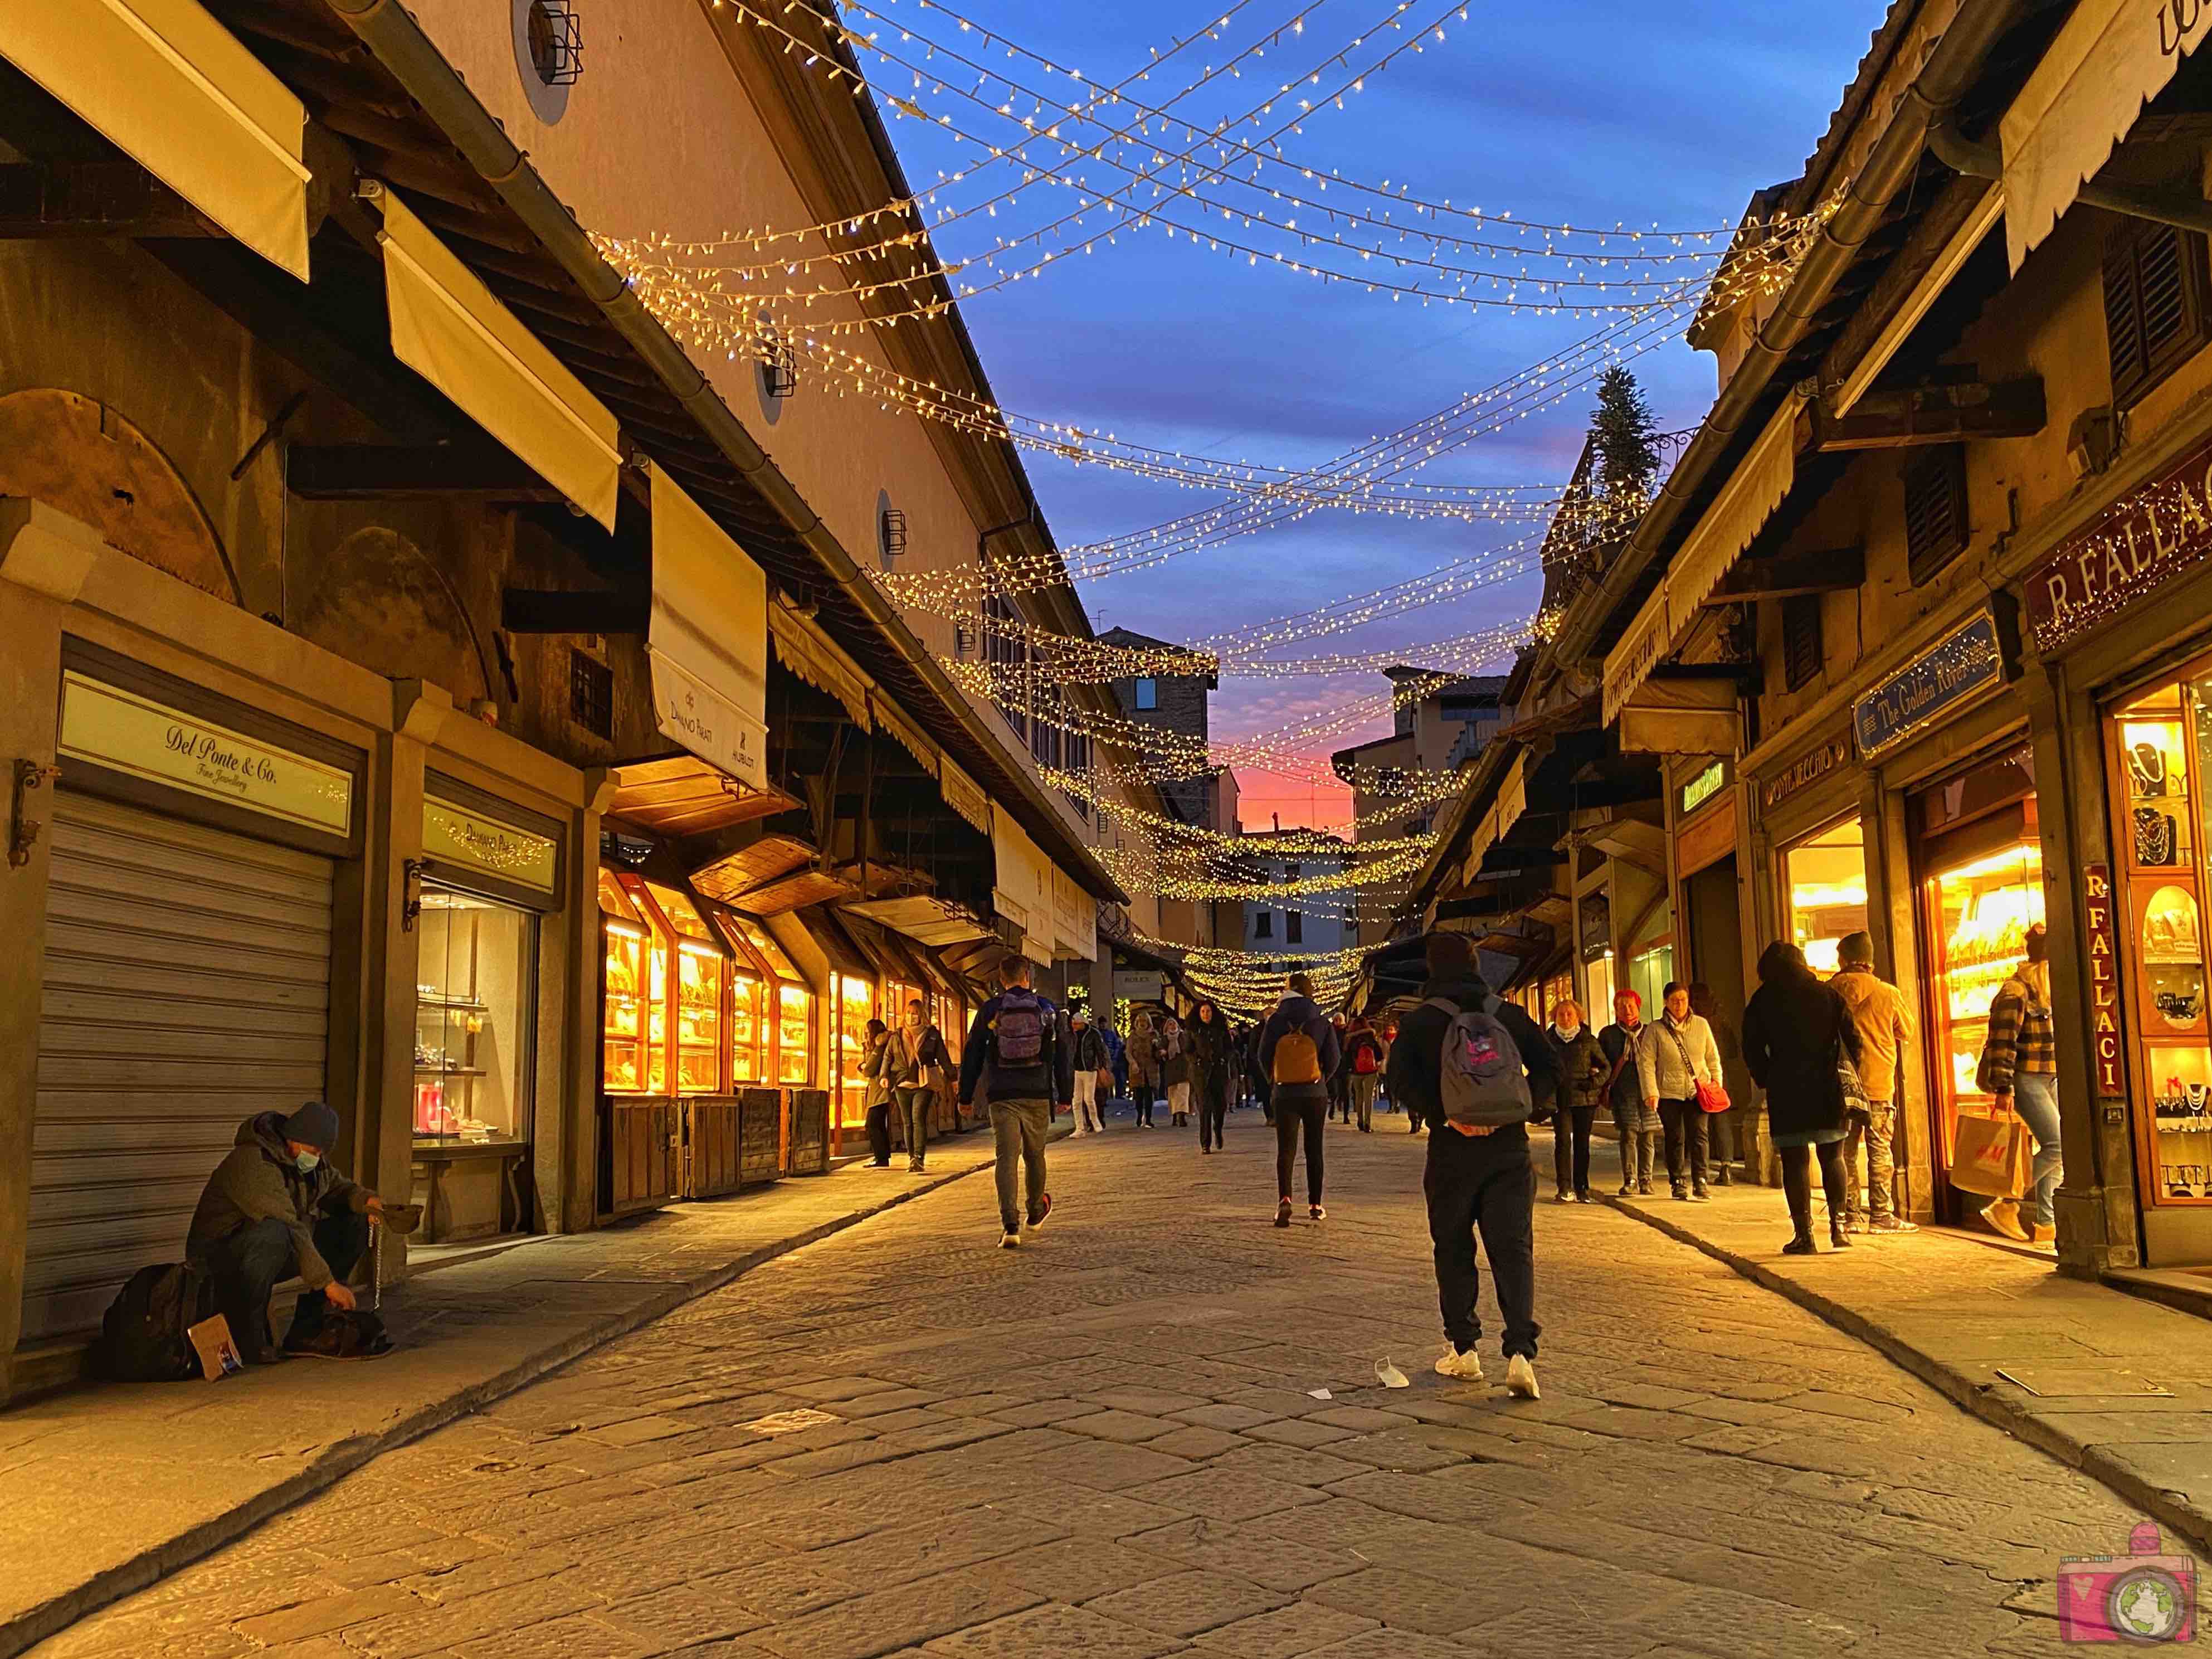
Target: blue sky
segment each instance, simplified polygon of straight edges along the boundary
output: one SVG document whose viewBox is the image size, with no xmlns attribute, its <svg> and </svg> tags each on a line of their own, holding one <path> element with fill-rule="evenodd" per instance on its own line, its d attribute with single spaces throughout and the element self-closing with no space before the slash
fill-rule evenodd
<svg viewBox="0 0 2212 1659">
<path fill-rule="evenodd" d="M 1447 39 L 1368 79 L 1364 93 L 1311 116 L 1282 146 L 1300 163 L 1538 222 L 1710 227 L 1736 217 L 1753 189 L 1797 175 L 1881 16 L 1880 0 L 1834 0 L 1784 9 L 1744 0 L 1588 0 L 1577 8 L 1471 5 L 1468 21 L 1448 21 Z M 1602 319 L 1414 304 L 1266 268 L 1150 232 L 1124 232 L 1115 244 L 963 305 L 1001 404 L 1189 453 L 1308 465 L 1416 419 L 1589 333 Z M 1522 532 L 1327 512 L 1157 568 L 1085 585 L 1093 618 L 1173 639 L 1199 637 L 1382 586 Z M 1125 0 L 1109 7 L 956 0 L 960 14 L 1102 82 L 1113 82 L 1211 16 L 1169 0 Z M 1032 477 L 1062 545 L 1125 532 L 1200 507 L 1208 495 L 1108 471 L 1031 459 Z M 1431 463 L 1424 483 L 1558 483 L 1577 454 L 1590 400 L 1578 392 L 1553 409 Z M 1330 0 L 1256 68 L 1178 106 L 1212 120 L 1244 110 L 1285 77 L 1384 17 L 1392 0 Z M 1239 735 L 1344 704 L 1380 682 L 1225 679 L 1215 706 L 1217 731 Z M 1527 612 L 1534 587 L 1517 582 L 1329 640 L 1322 649 L 1366 649 L 1453 635 Z M 1693 426 L 1713 392 L 1712 362 L 1677 341 L 1634 362 L 1665 428 Z M 1153 103 L 1297 12 L 1304 0 L 1250 0 L 1218 40 L 1192 48 L 1133 93 Z M 940 233 L 940 252 L 958 258 L 1064 209 L 1065 192 L 1040 183 L 999 218 L 972 218 Z M 1304 784 L 1250 772 L 1243 776 L 1248 825 L 1331 818 L 1342 806 Z M 1069 96 L 1070 82 L 1006 58 L 917 0 L 868 0 L 884 16 Z M 917 187 L 975 160 L 973 149 L 910 118 L 890 127 Z M 981 136 L 1006 131 L 985 112 L 870 65 L 881 91 L 908 95 Z M 944 197 L 956 205 L 986 194 L 981 177 Z M 1387 729 L 1375 726 L 1319 744 L 1322 750 Z"/>
</svg>

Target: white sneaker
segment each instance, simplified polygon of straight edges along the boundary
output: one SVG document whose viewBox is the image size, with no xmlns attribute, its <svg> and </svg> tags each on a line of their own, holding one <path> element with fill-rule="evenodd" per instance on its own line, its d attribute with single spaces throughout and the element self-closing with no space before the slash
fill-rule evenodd
<svg viewBox="0 0 2212 1659">
<path fill-rule="evenodd" d="M 1022 1235 L 1018 1231 L 1008 1231 L 1002 1233 L 1000 1242 L 1000 1247 L 1003 1249 L 1012 1249 L 1019 1248 L 1022 1243 Z"/>
<path fill-rule="evenodd" d="M 1461 1353 L 1448 1341 L 1433 1367 L 1439 1376 L 1480 1383 L 1486 1380 L 1478 1352 L 1472 1349 Z"/>
<path fill-rule="evenodd" d="M 1509 1360 L 1506 1380 L 1507 1393 L 1514 1397 L 1534 1401 L 1541 1397 L 1532 1362 L 1524 1356 L 1514 1355 Z"/>
</svg>

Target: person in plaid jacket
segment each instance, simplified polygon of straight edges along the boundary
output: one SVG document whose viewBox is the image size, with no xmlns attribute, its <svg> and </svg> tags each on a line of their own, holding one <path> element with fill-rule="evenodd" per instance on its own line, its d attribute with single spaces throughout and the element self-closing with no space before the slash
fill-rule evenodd
<svg viewBox="0 0 2212 1659">
<path fill-rule="evenodd" d="M 2022 1228 L 2014 1199 L 1994 1199 L 1980 1213 L 1995 1231 L 2023 1242 L 2047 1243 L 2055 1238 L 2052 1193 L 2063 1175 L 2057 1091 L 2056 1038 L 2050 1005 L 2048 947 L 2045 928 L 2039 922 L 2026 933 L 2026 958 L 2000 988 L 1990 1008 L 1988 1032 L 1978 1079 L 2002 1111 L 2017 1111 L 2035 1143 L 2029 1196 L 2032 1200 L 2030 1227 Z"/>
</svg>

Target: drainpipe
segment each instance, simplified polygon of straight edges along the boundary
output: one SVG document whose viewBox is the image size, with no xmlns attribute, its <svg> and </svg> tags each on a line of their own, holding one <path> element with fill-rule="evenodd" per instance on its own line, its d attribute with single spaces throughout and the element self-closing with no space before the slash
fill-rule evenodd
<svg viewBox="0 0 2212 1659">
<path fill-rule="evenodd" d="M 2212 202 L 2179 192 L 2083 183 L 2075 194 L 2078 202 L 2126 216 L 2143 219 L 2200 233 L 2212 234 Z M 1964 176 L 1990 180 L 2002 178 L 2002 152 L 1996 143 L 1968 142 L 1948 117 L 1929 130 L 1928 149 L 1945 165 Z"/>
<path fill-rule="evenodd" d="M 1600 627 L 1625 601 L 1686 512 L 1691 498 L 1756 410 L 1776 371 L 1806 335 L 1866 240 L 1878 230 L 1894 198 L 1911 182 L 1931 131 L 1972 88 L 1993 46 L 2040 4 L 2040 0 L 1969 0 L 1940 39 L 1846 193 L 1843 204 L 1826 224 L 1690 445 L 1590 599 L 1572 607 L 1553 645 L 1556 659 L 1571 663 L 1589 656 Z"/>
<path fill-rule="evenodd" d="M 325 0 L 526 225 L 750 485 L 763 496 L 850 600 L 872 621 L 971 740 L 989 753 L 998 741 L 884 594 L 858 565 L 730 410 L 702 373 L 600 255 L 580 226 L 398 0 Z M 1023 800 L 1048 822 L 1094 890 L 1124 904 L 1129 900 L 1084 844 L 1060 828 L 1057 810 L 1034 776 L 1017 761 L 1006 768 Z"/>
</svg>

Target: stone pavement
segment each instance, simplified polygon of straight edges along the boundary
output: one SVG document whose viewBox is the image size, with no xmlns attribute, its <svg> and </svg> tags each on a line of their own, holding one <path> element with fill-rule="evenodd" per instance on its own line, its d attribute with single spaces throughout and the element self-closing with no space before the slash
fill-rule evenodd
<svg viewBox="0 0 2212 1659">
<path fill-rule="evenodd" d="M 973 1659 L 1077 1653 L 1103 1659 L 1505 1659 L 1509 1656 L 1749 1659 L 1821 1650 L 2021 1656 L 2057 1654 L 2053 1579 L 2062 1555 L 2122 1551 L 2139 1513 L 2094 1481 L 1977 1419 L 1867 1346 L 1706 1256 L 1607 1206 L 1539 1207 L 1545 1398 L 1533 1404 L 1431 1373 L 1437 1328 L 1419 1194 L 1420 1141 L 1332 1129 L 1329 1219 L 1272 1228 L 1271 1134 L 1247 1111 L 1232 1115 L 1227 1155 L 1202 1159 L 1189 1133 L 1113 1130 L 1054 1149 L 1054 1219 L 1024 1249 L 1000 1252 L 987 1189 L 964 1182 L 786 1256 L 427 1437 L 383 1455 L 240 1540 L 41 1644 L 36 1659 Z M 1376 1385 L 1386 1356 L 1413 1378 L 1401 1391 Z"/>
<path fill-rule="evenodd" d="M 1930 1230 L 1904 1236 L 1856 1236 L 1850 1251 L 1828 1251 L 1824 1208 L 1815 1198 L 1821 1254 L 1806 1258 L 1779 1254 L 1790 1231 L 1783 1194 L 1771 1188 L 1714 1188 L 1709 1206 L 1672 1200 L 1662 1187 L 1656 1197 L 1609 1200 L 1869 1342 L 1976 1413 L 2091 1474 L 2200 1547 L 2212 1547 L 2212 1321 L 2055 1273 L 2051 1258 L 1983 1243 L 1963 1235 Z M 1608 1194 L 1618 1183 L 1618 1158 L 1595 1158 L 1594 1187 Z"/>
<path fill-rule="evenodd" d="M 383 1310 L 400 1350 L 373 1365 L 299 1363 L 210 1383 L 106 1386 L 36 1401 L 0 1413 L 0 1655 L 11 1655 L 90 1608 L 152 1582 L 391 1449 L 451 1421 L 777 1255 L 992 1163 L 988 1131 L 946 1140 L 933 1149 L 926 1177 L 847 1165 L 825 1176 L 794 1178 L 722 1200 L 678 1206 L 608 1231 L 535 1240 L 512 1250 L 441 1267 L 386 1293 Z"/>
</svg>

